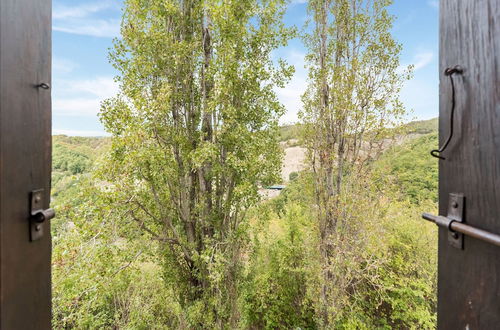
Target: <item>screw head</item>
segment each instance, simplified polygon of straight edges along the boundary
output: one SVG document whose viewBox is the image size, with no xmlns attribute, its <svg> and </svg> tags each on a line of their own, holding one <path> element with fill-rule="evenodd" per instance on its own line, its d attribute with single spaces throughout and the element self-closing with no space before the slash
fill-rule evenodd
<svg viewBox="0 0 500 330">
<path fill-rule="evenodd" d="M 35 227 L 36 232 L 37 231 L 40 231 L 41 229 L 41 225 L 39 224 L 38 223 Z"/>
<path fill-rule="evenodd" d="M 457 232 L 452 232 L 451 235 L 454 239 L 457 239 L 459 235 L 458 234 Z"/>
<path fill-rule="evenodd" d="M 38 195 L 36 196 L 35 197 L 34 202 L 37 203 L 39 203 L 41 201 L 41 197 Z"/>
<path fill-rule="evenodd" d="M 452 204 L 453 209 L 454 208 L 458 208 L 458 204 L 455 200 Z"/>
</svg>

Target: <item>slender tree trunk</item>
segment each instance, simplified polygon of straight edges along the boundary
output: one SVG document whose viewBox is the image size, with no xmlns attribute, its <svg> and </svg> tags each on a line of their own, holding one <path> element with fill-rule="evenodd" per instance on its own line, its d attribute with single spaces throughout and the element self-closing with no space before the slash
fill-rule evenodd
<svg viewBox="0 0 500 330">
<path fill-rule="evenodd" d="M 328 13 L 330 0 L 323 0 L 319 9 L 318 26 L 320 42 L 319 49 L 320 89 L 319 116 L 319 123 L 322 127 L 318 130 L 322 136 L 326 133 L 327 141 L 317 141 L 320 147 L 319 162 L 319 178 L 318 186 L 321 187 L 320 208 L 322 212 L 320 210 L 320 248 L 322 261 L 323 275 L 323 281 L 321 291 L 321 316 L 324 326 L 328 324 L 329 314 L 328 309 L 330 296 L 328 292 L 328 283 L 331 279 L 331 271 L 329 265 L 329 249 L 328 244 L 331 234 L 332 211 L 330 205 L 330 200 L 333 194 L 333 186 L 332 150 L 327 147 L 331 145 L 330 123 L 329 102 L 330 102 L 329 95 L 327 59 L 328 53 L 327 45 L 328 31 Z"/>
</svg>

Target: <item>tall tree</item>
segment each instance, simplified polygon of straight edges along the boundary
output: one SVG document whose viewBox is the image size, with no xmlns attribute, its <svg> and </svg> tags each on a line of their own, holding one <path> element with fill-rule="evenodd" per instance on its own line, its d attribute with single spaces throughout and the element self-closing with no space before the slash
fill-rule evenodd
<svg viewBox="0 0 500 330">
<path fill-rule="evenodd" d="M 285 112 L 274 94 L 274 88 L 283 86 L 294 72 L 285 62 L 272 60 L 271 51 L 287 43 L 292 31 L 283 26 L 284 0 L 126 0 L 120 38 L 109 56 L 119 73 L 120 95 L 104 102 L 100 116 L 108 132 L 112 134 L 112 152 L 101 173 L 112 202 L 127 211 L 123 221 L 136 223 L 138 229 L 158 242 L 162 253 L 166 282 L 176 291 L 190 327 L 223 327 L 228 324 L 234 325 L 237 317 L 236 302 L 241 250 L 245 230 L 244 215 L 247 208 L 258 201 L 258 184 L 267 184 L 277 180 L 280 167 L 281 153 L 277 140 L 278 118 Z"/>
<path fill-rule="evenodd" d="M 306 132 L 306 141 L 310 154 L 311 166 L 315 174 L 320 238 L 320 246 L 323 269 L 323 280 L 321 291 L 321 317 L 327 325 L 335 311 L 328 308 L 336 298 L 332 290 L 332 283 L 336 283 L 336 277 L 344 276 L 338 270 L 333 271 L 332 258 L 338 251 L 340 245 L 334 242 L 334 236 L 343 230 L 349 218 L 349 210 L 342 201 L 355 181 L 359 180 L 365 165 L 379 153 L 386 140 L 390 127 L 395 127 L 406 112 L 399 99 L 399 92 L 405 79 L 409 78 L 411 67 L 404 71 L 400 69 L 399 57 L 402 47 L 392 37 L 390 31 L 394 19 L 386 11 L 392 0 L 310 0 L 307 5 L 313 27 L 305 39 L 310 52 L 307 56 L 310 82 L 307 90 L 303 97 L 304 107 L 302 115 Z"/>
</svg>

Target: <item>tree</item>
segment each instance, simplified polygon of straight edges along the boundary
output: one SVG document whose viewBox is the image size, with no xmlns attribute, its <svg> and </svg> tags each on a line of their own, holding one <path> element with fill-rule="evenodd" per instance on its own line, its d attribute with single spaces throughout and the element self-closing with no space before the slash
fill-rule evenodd
<svg viewBox="0 0 500 330">
<path fill-rule="evenodd" d="M 352 187 L 362 184 L 362 171 L 370 161 L 376 157 L 387 143 L 387 138 L 404 116 L 405 110 L 400 101 L 398 95 L 404 81 L 409 78 L 411 68 L 405 71 L 400 69 L 399 57 L 402 47 L 392 37 L 390 31 L 394 18 L 388 14 L 387 9 L 392 0 L 309 0 L 308 8 L 313 24 L 312 32 L 305 37 L 309 52 L 307 56 L 310 83 L 303 97 L 304 108 L 302 115 L 305 126 L 306 143 L 309 150 L 311 165 L 315 175 L 320 235 L 320 246 L 323 269 L 323 282 L 321 290 L 321 317 L 326 325 L 335 315 L 335 308 L 330 308 L 336 299 L 333 290 L 348 291 L 348 287 L 334 288 L 336 280 L 343 276 L 339 271 L 332 271 L 332 259 L 343 246 L 333 241 L 340 235 L 346 235 L 349 221 L 355 221 L 346 204 L 346 200 Z"/>
<path fill-rule="evenodd" d="M 112 134 L 112 150 L 108 161 L 100 171 L 113 206 L 126 209 L 123 222 L 135 222 L 137 229 L 157 242 L 162 255 L 166 284 L 175 291 L 191 327 L 222 327 L 226 324 L 234 325 L 237 317 L 236 304 L 241 249 L 245 239 L 244 211 L 258 201 L 257 187 L 278 181 L 281 156 L 278 141 L 278 118 L 285 112 L 274 94 L 274 87 L 283 87 L 294 71 L 283 61 L 274 61 L 270 52 L 286 43 L 293 31 L 283 26 L 284 0 L 126 0 L 121 30 L 122 38 L 116 42 L 109 58 L 119 72 L 120 95 L 104 102 L 100 115 L 107 131 Z"/>
</svg>

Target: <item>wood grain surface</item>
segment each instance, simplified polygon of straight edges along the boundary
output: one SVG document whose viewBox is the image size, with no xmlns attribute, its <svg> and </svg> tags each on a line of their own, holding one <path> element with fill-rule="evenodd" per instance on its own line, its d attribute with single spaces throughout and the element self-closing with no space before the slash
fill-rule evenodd
<svg viewBox="0 0 500 330">
<path fill-rule="evenodd" d="M 451 103 L 451 83 L 443 73 L 446 68 L 460 65 L 464 70 L 463 74 L 454 76 L 456 89 L 455 133 L 448 148 L 443 154 L 446 160 L 440 160 L 439 193 L 440 214 L 447 215 L 448 193 L 463 193 L 465 197 L 465 223 L 500 235 L 500 87 L 499 83 L 500 39 L 500 0 L 440 0 L 440 143 L 444 142 L 449 132 Z M 441 228 L 439 236 L 438 317 L 438 329 L 498 329 L 500 325 L 500 248 L 469 237 L 464 237 L 464 250 L 455 249 L 448 244 L 447 230 Z"/>
</svg>

